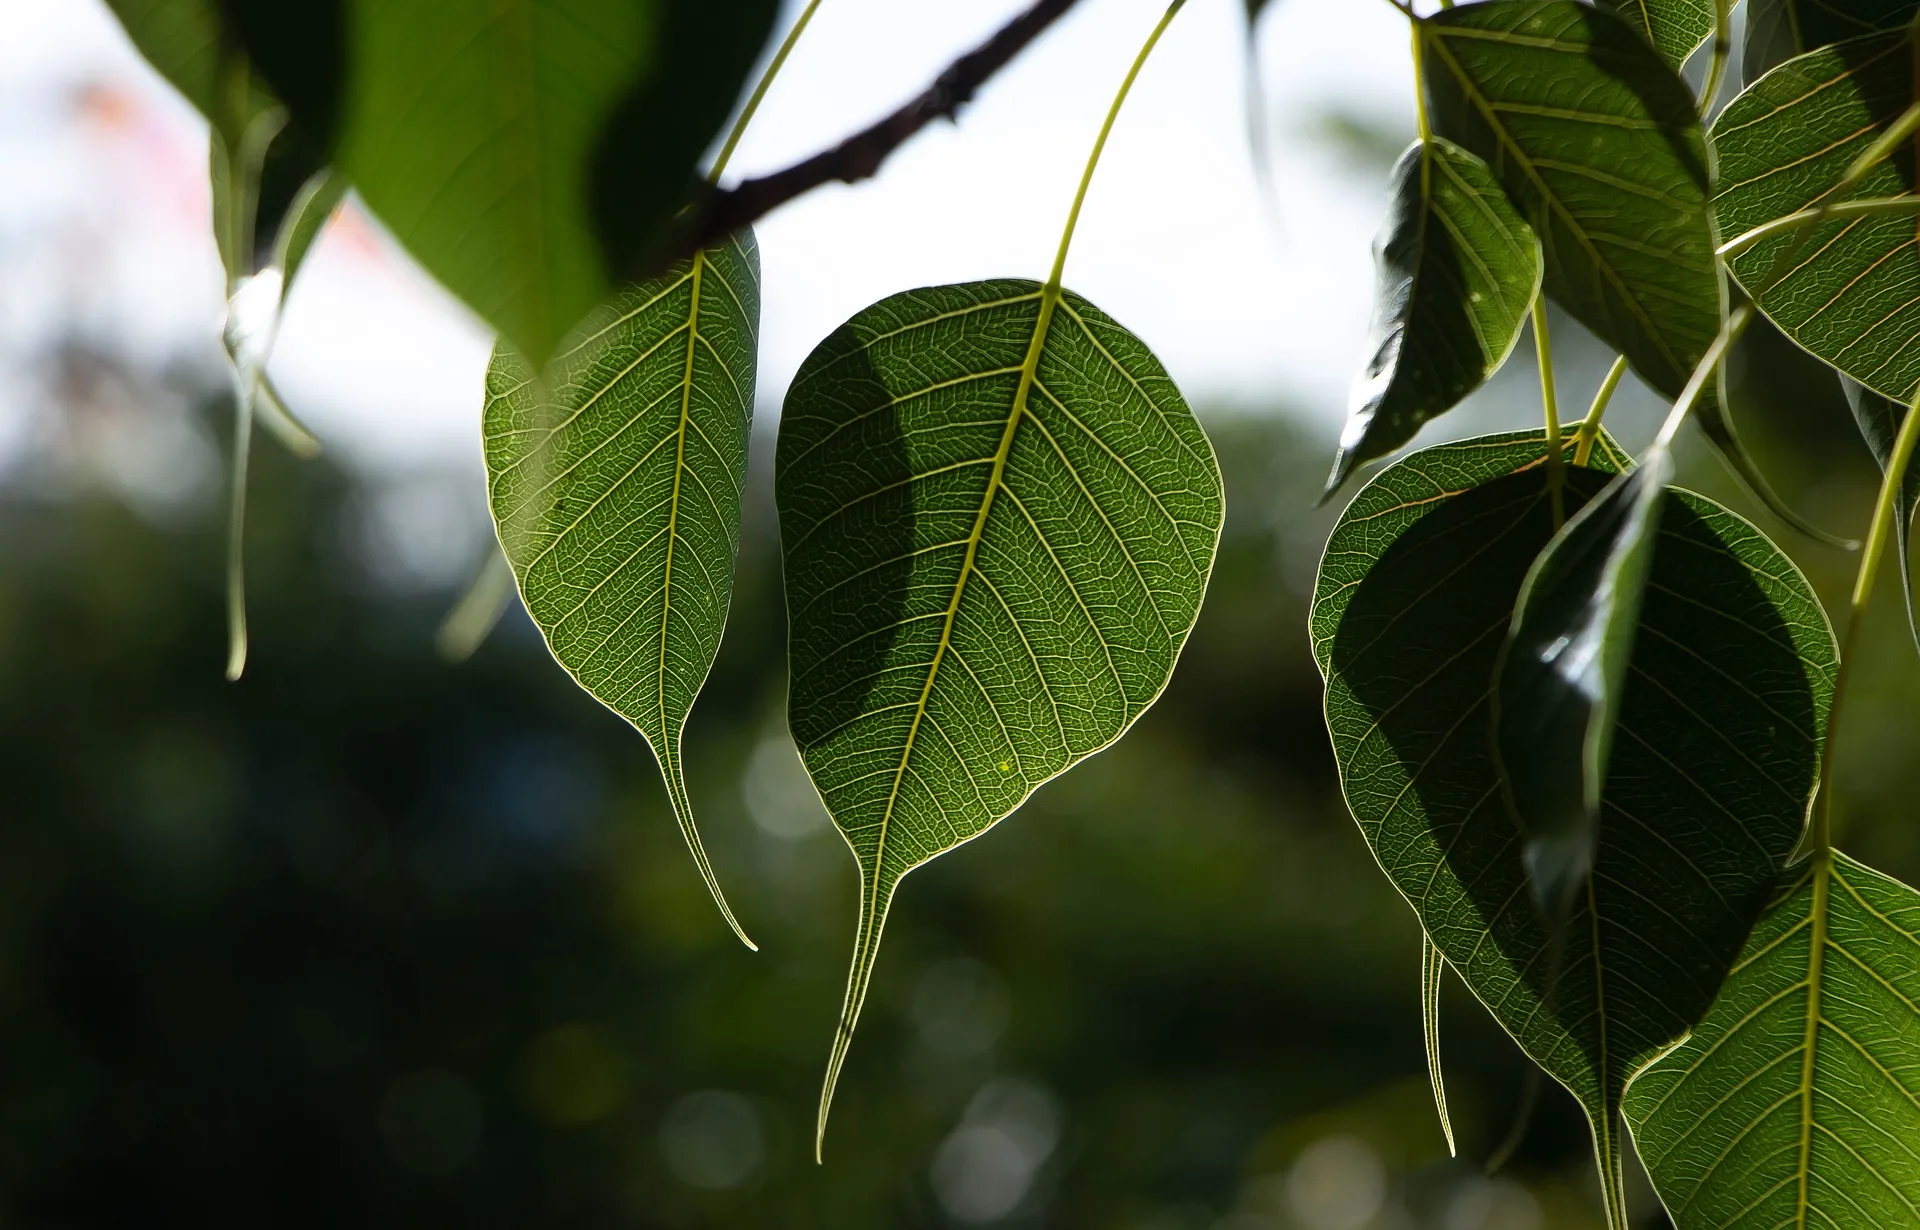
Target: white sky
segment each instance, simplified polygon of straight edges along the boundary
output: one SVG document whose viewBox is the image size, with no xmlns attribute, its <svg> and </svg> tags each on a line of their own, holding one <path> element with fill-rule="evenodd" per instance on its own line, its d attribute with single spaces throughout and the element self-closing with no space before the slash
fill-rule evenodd
<svg viewBox="0 0 1920 1230">
<path fill-rule="evenodd" d="M 1108 146 L 1069 257 L 1066 281 L 1143 337 L 1196 405 L 1289 406 L 1333 432 L 1362 352 L 1372 286 L 1370 241 L 1384 206 L 1384 183 L 1311 136 L 1312 118 L 1336 109 L 1412 135 L 1406 24 L 1387 4 L 1355 0 L 1279 0 L 1260 30 L 1280 217 L 1264 203 L 1250 167 L 1245 120 L 1242 0 L 1190 0 L 1142 75 Z M 0 0 L 0 164 L 9 168 L 0 202 L 0 450 L 30 407 L 18 360 L 63 330 L 93 337 L 143 363 L 212 361 L 221 281 L 206 223 L 204 126 L 136 57 L 99 0 Z M 813 345 L 866 303 L 911 286 L 1005 275 L 1045 276 L 1086 151 L 1126 67 L 1165 6 L 1163 0 L 1087 0 L 990 84 L 957 124 L 923 132 L 867 184 L 824 188 L 763 221 L 762 413 L 774 413 L 795 369 Z M 333 447 L 380 468 L 478 458 L 478 414 L 488 335 L 364 222 L 349 215 L 329 230 L 296 285 L 272 369 L 290 401 Z M 779 168 L 858 128 L 920 90 L 953 56 L 993 31 L 1028 0 L 826 0 L 735 156 L 729 178 Z"/>
</svg>

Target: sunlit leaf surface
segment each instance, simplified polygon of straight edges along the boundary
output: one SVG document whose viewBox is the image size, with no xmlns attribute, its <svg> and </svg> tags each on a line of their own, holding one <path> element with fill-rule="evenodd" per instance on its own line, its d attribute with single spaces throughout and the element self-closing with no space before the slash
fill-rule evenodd
<svg viewBox="0 0 1920 1230">
<path fill-rule="evenodd" d="M 1684 1043 L 1633 1080 L 1624 1105 L 1640 1153 L 1679 1230 L 1757 1230 L 1785 1225 L 1867 1230 L 1920 1224 L 1920 893 L 1837 852 L 1803 867 L 1758 922 L 1713 1009 Z"/>
<path fill-rule="evenodd" d="M 540 376 L 509 347 L 497 347 L 489 369 L 483 426 L 492 513 L 524 602 L 556 658 L 588 692 L 636 726 L 660 763 L 673 809 L 708 887 L 736 933 L 741 929 L 726 905 L 695 828 L 681 761 L 682 730 L 717 653 L 731 595 L 755 378 L 759 300 L 757 247 L 750 231 L 695 257 L 662 277 L 626 290 L 592 318 L 582 337 Z"/>
</svg>

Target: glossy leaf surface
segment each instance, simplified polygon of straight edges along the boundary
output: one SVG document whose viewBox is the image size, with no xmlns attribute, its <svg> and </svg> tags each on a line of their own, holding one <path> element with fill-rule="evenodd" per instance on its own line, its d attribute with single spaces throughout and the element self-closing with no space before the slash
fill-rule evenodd
<svg viewBox="0 0 1920 1230">
<path fill-rule="evenodd" d="M 1442 955 L 1536 1061 L 1577 1096 L 1590 1117 L 1609 1192 L 1619 1200 L 1618 1099 L 1630 1075 L 1704 1015 L 1799 835 L 1813 781 L 1836 657 L 1822 611 L 1802 577 L 1764 537 L 1729 511 L 1687 492 L 1668 493 L 1606 781 L 1594 873 L 1573 908 L 1559 948 L 1529 896 L 1520 835 L 1503 800 L 1490 744 L 1493 673 L 1523 579 L 1554 531 L 1539 437 L 1529 432 L 1427 448 L 1385 469 L 1357 495 L 1329 540 L 1311 616 L 1314 651 L 1327 682 L 1326 713 L 1347 802 L 1384 871 L 1413 906 Z M 1567 472 L 1570 509 L 1601 491 L 1607 475 L 1576 468 Z M 1604 438 L 1595 460 L 1619 464 Z"/>
<path fill-rule="evenodd" d="M 683 776 L 681 733 L 718 650 L 731 593 L 755 379 L 759 301 L 757 248 L 749 231 L 656 279 L 625 290 L 593 317 L 583 339 L 557 357 L 540 380 L 526 361 L 502 345 L 489 366 L 483 427 L 492 514 L 527 608 L 556 658 L 584 689 L 635 726 L 658 759 L 674 813 L 714 899 L 741 938 L 698 837 Z"/>
<path fill-rule="evenodd" d="M 1869 1230 L 1920 1223 L 1920 893 L 1837 852 L 1802 867 L 1757 924 L 1713 1009 L 1686 1042 L 1634 1079 L 1624 1106 L 1641 1156 L 1679 1230 L 1757 1230 L 1784 1225 Z"/>
<path fill-rule="evenodd" d="M 1542 241 L 1546 293 L 1607 344 L 1627 356 L 1634 370 L 1659 393 L 1675 397 L 1719 329 L 1720 300 L 1708 203 L 1711 170 L 1692 95 L 1678 76 L 1623 19 L 1573 0 L 1489 0 L 1442 10 L 1420 24 L 1420 48 L 1433 128 L 1486 161 Z"/>
<path fill-rule="evenodd" d="M 1550 919 L 1561 919 L 1593 868 L 1604 783 L 1671 468 L 1670 451 L 1656 447 L 1630 472 L 1611 483 L 1572 518 L 1530 568 L 1517 599 L 1512 625 L 1496 672 L 1494 730 L 1502 783 L 1525 838 L 1524 856 L 1533 897 Z"/>
<path fill-rule="evenodd" d="M 1728 106 L 1713 126 L 1721 173 L 1716 205 L 1723 231 L 1728 237 L 1811 206 L 1846 173 L 1850 163 L 1913 101 L 1913 48 L 1904 33 L 1857 39 L 1800 56 L 1769 73 Z M 1761 309 L 1797 344 L 1875 391 L 1904 404 L 1920 381 L 1920 350 L 1909 343 L 1920 327 L 1920 301 L 1911 292 L 1920 275 L 1913 217 L 1858 217 L 1824 222 L 1757 243 L 1730 260 L 1730 268 Z M 1912 191 L 1912 150 L 1903 148 L 1868 171 L 1851 196 L 1888 198 Z"/>
<path fill-rule="evenodd" d="M 543 364 L 563 337 L 635 269 L 696 181 L 697 162 L 728 114 L 773 25 L 775 0 L 551 0 L 478 6 L 450 0 L 345 0 L 337 4 L 293 4 L 267 0 L 116 0 L 117 11 L 144 53 L 200 108 L 208 109 L 224 16 L 225 30 L 382 221 L 422 264 L 535 364 Z"/>
<path fill-rule="evenodd" d="M 1388 214 L 1375 242 L 1376 287 L 1367 367 L 1355 381 L 1349 414 L 1327 489 L 1334 492 L 1359 464 L 1387 454 L 1410 440 L 1424 423 L 1448 410 L 1477 388 L 1503 363 L 1518 339 L 1541 279 L 1539 243 L 1482 160 L 1443 139 L 1413 143 L 1393 168 Z"/>
<path fill-rule="evenodd" d="M 895 294 L 861 312 L 827 338 L 803 364 L 785 404 L 775 471 L 790 625 L 790 724 L 805 766 L 861 867 L 860 913 L 848 992 L 822 1103 L 820 1124 L 866 990 L 888 906 L 903 875 L 1008 816 L 1038 786 L 1118 739 L 1164 688 L 1200 606 L 1224 514 L 1221 480 L 1209 442 L 1160 364 L 1139 340 L 1083 299 L 1006 279 Z"/>
</svg>

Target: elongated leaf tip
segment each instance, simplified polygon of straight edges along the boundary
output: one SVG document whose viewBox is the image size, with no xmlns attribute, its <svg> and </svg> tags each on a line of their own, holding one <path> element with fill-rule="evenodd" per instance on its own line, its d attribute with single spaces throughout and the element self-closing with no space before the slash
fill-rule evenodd
<svg viewBox="0 0 1920 1230">
<path fill-rule="evenodd" d="M 1348 448 L 1341 448 L 1337 454 L 1325 486 L 1315 505 L 1315 508 L 1325 507 L 1334 497 L 1356 467 L 1355 451 Z"/>
<path fill-rule="evenodd" d="M 247 659 L 247 644 L 245 631 L 241 629 L 233 636 L 230 646 L 228 659 L 225 669 L 225 679 L 230 682 L 237 682 L 243 675 Z"/>
<path fill-rule="evenodd" d="M 1523 856 L 1528 873 L 1528 882 L 1536 905 L 1548 923 L 1562 926 L 1570 914 L 1570 907 L 1591 869 L 1595 834 L 1585 831 L 1530 838 L 1526 843 Z"/>
<path fill-rule="evenodd" d="M 748 950 L 758 952 L 758 947 L 749 937 L 728 904 L 696 828 L 682 773 L 679 750 L 676 745 L 669 754 L 658 757 L 674 814 L 701 877 L 728 926 Z"/>
</svg>

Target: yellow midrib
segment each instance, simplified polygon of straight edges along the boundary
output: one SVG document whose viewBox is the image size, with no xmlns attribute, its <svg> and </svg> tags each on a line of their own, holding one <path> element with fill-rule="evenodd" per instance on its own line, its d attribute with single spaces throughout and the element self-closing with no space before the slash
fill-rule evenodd
<svg viewBox="0 0 1920 1230">
<path fill-rule="evenodd" d="M 1797 1152 L 1795 1226 L 1805 1230 L 1810 1209 L 1810 1181 L 1813 1114 L 1812 1102 L 1822 995 L 1824 952 L 1826 947 L 1832 859 L 1830 849 L 1822 849 L 1815 852 L 1812 873 L 1811 933 L 1809 941 L 1807 1014 L 1802 1049 L 1799 1138 Z"/>
<path fill-rule="evenodd" d="M 946 610 L 939 639 L 922 688 L 878 826 L 873 875 L 864 911 L 870 919 L 878 909 L 886 845 L 906 768 L 928 705 L 931 692 L 950 642 L 957 611 L 971 573 L 989 513 L 1002 480 L 1014 435 L 1025 411 L 1050 323 L 1061 294 L 1059 283 L 1050 281 L 1042 290 L 1037 320 L 1020 373 L 1007 421 L 995 453 L 987 487 L 968 538 L 962 566 Z"/>
<path fill-rule="evenodd" d="M 669 519 L 661 596 L 662 618 L 656 688 L 657 709 L 662 732 L 662 743 L 672 749 L 667 753 L 676 763 L 669 771 L 678 773 L 678 731 L 669 730 L 665 702 L 665 662 L 669 637 L 667 625 L 670 618 L 674 553 L 677 542 L 677 518 L 685 460 L 685 446 L 690 414 L 693 373 L 698 343 L 699 313 L 706 259 L 704 250 L 693 255 L 690 274 L 691 294 L 687 335 L 687 353 L 682 376 L 680 413 L 676 431 L 676 455 L 669 506 Z"/>
<path fill-rule="evenodd" d="M 1481 112 L 1490 129 L 1538 188 L 1544 201 L 1562 219 L 1579 243 L 1624 301 L 1668 362 L 1677 368 L 1682 366 L 1636 297 L 1632 295 L 1611 262 L 1604 260 L 1587 235 L 1558 196 L 1547 185 L 1532 161 L 1513 139 L 1485 96 L 1475 85 L 1444 43 L 1444 37 L 1423 23 L 1422 27 L 1436 53 L 1443 58 L 1472 105 Z"/>
</svg>

